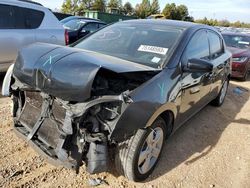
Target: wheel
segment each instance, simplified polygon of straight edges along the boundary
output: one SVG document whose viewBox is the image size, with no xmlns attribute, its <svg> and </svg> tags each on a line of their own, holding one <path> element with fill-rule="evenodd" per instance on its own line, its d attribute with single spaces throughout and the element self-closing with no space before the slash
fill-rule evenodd
<svg viewBox="0 0 250 188">
<path fill-rule="evenodd" d="M 166 136 L 166 123 L 162 118 L 158 118 L 152 125 L 152 126 L 146 129 L 139 129 L 135 135 L 128 140 L 119 144 L 118 145 L 115 159 L 116 165 L 118 172 L 126 177 L 130 180 L 135 181 L 142 181 L 146 179 L 150 175 L 154 169 L 159 159 L 163 146 L 164 141 Z"/>
<path fill-rule="evenodd" d="M 222 105 L 225 99 L 227 93 L 229 82 L 229 81 L 227 78 L 224 82 L 220 92 L 218 96 L 212 101 L 212 105 L 216 106 L 218 107 Z"/>
</svg>

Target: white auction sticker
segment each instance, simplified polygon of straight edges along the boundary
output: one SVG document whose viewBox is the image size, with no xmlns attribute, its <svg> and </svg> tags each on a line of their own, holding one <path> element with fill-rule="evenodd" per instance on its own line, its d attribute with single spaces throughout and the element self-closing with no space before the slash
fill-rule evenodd
<svg viewBox="0 0 250 188">
<path fill-rule="evenodd" d="M 139 46 L 138 51 L 147 52 L 159 54 L 164 55 L 166 55 L 167 51 L 168 53 L 168 48 L 159 47 L 155 46 L 144 45 L 140 45 L 140 48 Z"/>
</svg>

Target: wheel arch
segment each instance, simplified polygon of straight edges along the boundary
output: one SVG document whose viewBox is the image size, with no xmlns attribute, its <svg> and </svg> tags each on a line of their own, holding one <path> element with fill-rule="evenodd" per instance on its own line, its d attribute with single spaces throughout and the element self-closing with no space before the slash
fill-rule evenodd
<svg viewBox="0 0 250 188">
<path fill-rule="evenodd" d="M 157 118 L 160 117 L 165 121 L 167 130 L 167 137 L 169 137 L 173 130 L 174 124 L 175 118 L 176 120 L 177 110 L 174 104 L 172 103 L 167 103 L 158 109 L 151 117 L 147 123 L 145 127 L 145 128 L 150 127 Z"/>
</svg>

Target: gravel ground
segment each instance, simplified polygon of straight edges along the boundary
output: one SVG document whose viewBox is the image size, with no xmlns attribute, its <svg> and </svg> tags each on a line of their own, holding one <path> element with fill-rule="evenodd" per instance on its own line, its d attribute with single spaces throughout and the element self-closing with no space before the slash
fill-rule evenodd
<svg viewBox="0 0 250 188">
<path fill-rule="evenodd" d="M 250 79 L 246 82 L 232 81 L 229 88 L 229 92 L 224 105 L 220 108 L 215 108 L 209 105 L 205 108 L 183 126 L 166 142 L 160 162 L 152 175 L 147 181 L 140 183 L 135 183 L 127 181 L 124 177 L 118 175 L 113 168 L 109 173 L 104 173 L 96 175 L 89 175 L 82 166 L 79 176 L 72 171 L 60 167 L 55 167 L 47 163 L 39 156 L 22 140 L 17 137 L 13 132 L 11 115 L 11 99 L 0 96 L 0 187 L 89 187 L 88 180 L 90 177 L 94 178 L 98 177 L 105 178 L 109 185 L 102 185 L 98 187 L 141 187 L 145 188 L 162 187 L 166 188 L 181 187 L 217 187 L 250 188 L 250 182 L 250 91 L 240 94 L 234 92 L 235 87 L 241 87 L 250 90 Z M 3 76 L 0 76 L 0 86 L 2 81 Z"/>
</svg>

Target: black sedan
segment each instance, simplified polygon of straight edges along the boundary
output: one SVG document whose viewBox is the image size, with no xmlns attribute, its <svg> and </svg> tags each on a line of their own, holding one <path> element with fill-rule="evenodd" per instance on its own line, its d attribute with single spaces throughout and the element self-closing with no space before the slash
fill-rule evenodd
<svg viewBox="0 0 250 188">
<path fill-rule="evenodd" d="M 161 20 L 135 20 L 121 22 L 111 25 L 87 37 L 72 48 L 40 43 L 28 46 L 20 52 L 14 67 L 10 68 L 4 80 L 3 91 L 4 95 L 12 96 L 14 104 L 13 106 L 14 128 L 18 134 L 26 140 L 52 163 L 61 165 L 78 171 L 80 166 L 85 162 L 88 172 L 95 173 L 106 171 L 111 163 L 107 162 L 115 158 L 116 169 L 129 179 L 135 181 L 140 181 L 145 179 L 151 174 L 159 159 L 165 139 L 169 137 L 179 127 L 205 106 L 210 103 L 216 106 L 221 106 L 226 96 L 231 73 L 231 54 L 226 50 L 224 41 L 220 33 L 208 26 L 184 22 Z"/>
<path fill-rule="evenodd" d="M 71 44 L 89 34 L 98 30 L 106 25 L 106 23 L 96 19 L 91 19 L 79 17 L 75 17 L 63 24 L 64 28 L 67 30 L 69 39 L 69 44 Z"/>
</svg>

